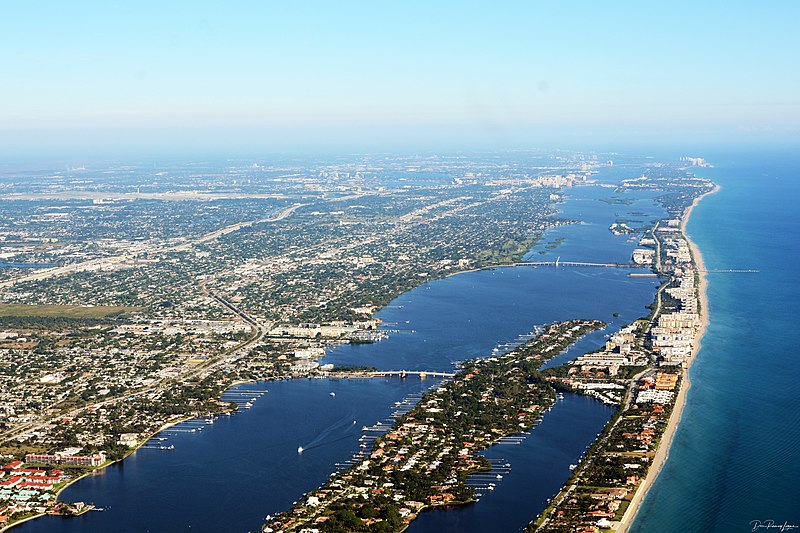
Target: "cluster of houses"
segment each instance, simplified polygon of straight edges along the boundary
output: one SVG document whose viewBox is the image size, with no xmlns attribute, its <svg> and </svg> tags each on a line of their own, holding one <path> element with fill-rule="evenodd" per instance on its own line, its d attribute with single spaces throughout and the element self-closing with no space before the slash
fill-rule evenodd
<svg viewBox="0 0 800 533">
<path fill-rule="evenodd" d="M 293 325 L 283 324 L 276 326 L 269 330 L 268 336 L 273 337 L 284 337 L 314 339 L 319 338 L 332 339 L 336 339 L 348 336 L 363 330 L 374 330 L 378 328 L 380 324 L 380 319 L 369 319 L 367 320 L 352 322 L 336 321 L 326 324 L 302 323 L 298 325 Z"/>
<path fill-rule="evenodd" d="M 37 491 L 46 490 L 51 490 L 54 486 L 63 481 L 64 474 L 63 470 L 57 469 L 53 469 L 49 471 L 41 468 L 26 468 L 24 462 L 19 459 L 7 464 L 2 467 L 3 476 L 0 482 L 0 487 L 5 490 L 12 489 L 32 489 Z M 1 494 L 0 499 L 4 499 Z"/>
<path fill-rule="evenodd" d="M 630 453 L 646 454 L 654 447 L 660 435 L 658 427 L 659 423 L 663 420 L 665 413 L 664 405 L 659 403 L 654 403 L 652 410 L 642 421 L 640 427 L 622 432 L 621 437 L 629 444 L 624 448 Z M 626 478 L 626 484 L 630 485 L 634 485 L 638 482 L 638 478 Z"/>
<path fill-rule="evenodd" d="M 697 303 L 694 274 L 691 268 L 680 268 L 675 271 L 676 285 L 668 288 L 664 290 L 671 296 L 680 302 L 680 309 L 684 312 L 697 314 Z"/>
<path fill-rule="evenodd" d="M 62 403 L 76 401 L 80 405 L 100 402 L 119 395 L 124 390 L 151 386 L 166 378 L 174 378 L 193 371 L 207 359 L 239 344 L 238 336 L 251 328 L 241 321 L 157 320 L 140 320 L 136 322 L 121 324 L 113 329 L 91 327 L 85 336 L 57 329 L 0 330 L 0 367 L 13 367 L 15 371 L 5 373 L 0 379 L 0 424 L 6 425 L 15 441 L 39 448 L 57 448 L 63 443 L 59 433 L 70 423 L 69 417 L 55 418 Z M 103 447 L 113 421 L 96 426 L 85 426 L 78 432 L 77 445 Z M 24 427 L 33 423 L 47 421 L 34 430 L 25 431 Z M 65 367 L 73 367 L 81 371 L 65 372 Z M 132 418 L 127 421 L 133 425 L 142 421 Z M 40 343 L 49 349 L 35 348 Z"/>
<path fill-rule="evenodd" d="M 13 516 L 20 513 L 41 512 L 54 500 L 53 490 L 67 480 L 64 471 L 59 469 L 46 469 L 26 466 L 25 462 L 18 459 L 0 467 L 0 527 L 9 522 Z"/>
<path fill-rule="evenodd" d="M 671 403 L 674 396 L 674 390 L 677 385 L 678 375 L 669 373 L 657 372 L 655 379 L 651 376 L 646 376 L 640 381 L 639 390 L 636 399 L 636 403 L 646 403 L 667 404 Z"/>
<path fill-rule="evenodd" d="M 652 265 L 655 258 L 655 250 L 648 248 L 639 248 L 634 250 L 632 257 L 633 262 L 640 265 Z M 645 240 L 643 239 L 640 244 Z"/>
<path fill-rule="evenodd" d="M 612 525 L 609 519 L 613 517 L 622 504 L 623 499 L 627 496 L 628 492 L 627 488 L 613 488 L 608 490 L 592 492 L 589 496 L 593 502 L 592 509 L 586 512 L 586 516 L 595 519 L 599 519 L 596 523 L 598 528 L 608 528 Z M 583 530 L 586 533 L 597 533 L 598 529 L 590 527 Z"/>
<path fill-rule="evenodd" d="M 691 257 L 686 240 L 681 236 L 675 236 L 666 241 L 670 246 L 666 254 L 675 259 L 675 266 L 673 274 L 674 283 L 664 291 L 679 303 L 677 311 L 660 315 L 656 326 L 651 329 L 651 342 L 653 350 L 660 356 L 663 365 L 685 366 L 692 353 L 696 334 L 701 323 L 698 311 L 698 303 L 695 282 L 695 271 L 691 264 Z"/>
<path fill-rule="evenodd" d="M 319 489 L 306 498 L 304 512 L 295 512 L 293 517 L 284 519 L 278 524 L 272 524 L 285 531 L 315 515 L 317 510 L 325 508 L 331 501 L 351 498 L 367 501 L 370 496 L 386 495 L 399 504 L 398 514 L 406 522 L 413 520 L 424 506 L 446 505 L 457 500 L 455 491 L 460 470 L 468 471 L 480 468 L 482 464 L 474 452 L 486 446 L 486 439 L 479 435 L 469 441 L 452 442 L 452 435 L 448 435 L 439 427 L 411 419 L 387 433 L 369 454 L 358 454 L 360 460 L 350 473 L 340 476 L 324 487 Z M 448 478 L 442 484 L 432 487 L 433 491 L 424 502 L 412 500 L 401 489 L 388 480 L 392 471 L 406 472 L 411 470 L 431 473 L 441 467 L 446 457 L 457 458 Z M 441 411 L 436 405 L 438 400 L 434 398 L 426 404 L 422 411 L 435 412 Z M 313 520 L 319 525 L 328 520 L 329 516 L 319 515 Z M 364 521 L 368 527 L 375 521 Z M 267 526 L 266 531 L 273 530 Z M 445 443 L 451 444 L 440 447 Z"/>
<path fill-rule="evenodd" d="M 54 454 L 27 454 L 24 460 L 14 460 L 0 467 L 0 527 L 9 523 L 21 514 L 40 513 L 59 513 L 59 505 L 56 501 L 56 493 L 71 477 L 62 469 L 54 467 L 63 465 L 74 466 L 99 466 L 107 460 L 102 453 L 84 456 L 76 455 L 70 450 Z M 78 510 L 83 505 L 70 505 L 72 511 Z"/>
<path fill-rule="evenodd" d="M 659 227 L 657 231 L 661 234 L 661 239 L 665 247 L 665 253 L 667 257 L 672 258 L 676 264 L 690 264 L 692 259 L 688 243 L 680 231 L 680 220 L 669 220 L 665 226 Z"/>
<path fill-rule="evenodd" d="M 201 337 L 209 337 L 215 335 L 228 336 L 247 333 L 251 328 L 245 323 L 240 321 L 228 320 L 166 319 L 149 319 L 130 323 L 122 324 L 111 330 L 111 333 L 128 334 L 143 336 L 160 334 L 165 336 L 190 335 Z"/>
</svg>

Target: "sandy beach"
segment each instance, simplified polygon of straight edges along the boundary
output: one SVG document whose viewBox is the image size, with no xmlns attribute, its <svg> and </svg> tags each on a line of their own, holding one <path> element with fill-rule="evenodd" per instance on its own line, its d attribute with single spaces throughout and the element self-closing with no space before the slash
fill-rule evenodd
<svg viewBox="0 0 800 533">
<path fill-rule="evenodd" d="M 617 529 L 618 532 L 626 532 L 635 518 L 645 496 L 659 474 L 668 457 L 675 432 L 681 419 L 688 391 L 691 385 L 689 374 L 689 370 L 701 346 L 701 341 L 709 323 L 708 309 L 706 269 L 699 249 L 686 233 L 686 226 L 694 208 L 704 198 L 721 190 L 718 185 L 713 190 L 697 198 L 687 210 L 681 222 L 681 229 L 689 245 L 694 262 L 699 272 L 698 293 L 700 308 L 701 323 L 696 334 L 693 349 L 681 376 L 682 383 L 678 394 L 667 426 L 662 437 L 650 468 L 646 477 L 637 490 Z"/>
</svg>

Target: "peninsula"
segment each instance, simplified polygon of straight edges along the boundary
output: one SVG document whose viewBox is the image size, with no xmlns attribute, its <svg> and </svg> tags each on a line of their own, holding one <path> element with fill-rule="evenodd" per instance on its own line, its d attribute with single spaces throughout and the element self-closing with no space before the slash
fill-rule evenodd
<svg viewBox="0 0 800 533">
<path fill-rule="evenodd" d="M 393 427 L 356 456 L 357 464 L 349 470 L 333 476 L 330 482 L 303 497 L 300 505 L 271 519 L 262 531 L 399 531 L 426 509 L 475 502 L 474 490 L 466 484 L 468 476 L 477 472 L 492 470 L 491 464 L 476 453 L 498 441 L 531 428 L 556 400 L 556 390 L 537 370 L 543 362 L 559 353 L 587 332 L 603 327 L 602 322 L 576 320 L 546 326 L 536 338 L 501 356 L 467 361 L 453 378 L 426 394 L 409 413 L 397 419 Z"/>
<path fill-rule="evenodd" d="M 531 532 L 573 532 L 627 531 L 648 491 L 666 461 L 674 434 L 681 417 L 690 383 L 689 372 L 709 320 L 706 292 L 706 269 L 699 250 L 686 234 L 686 224 L 693 209 L 702 198 L 719 190 L 717 185 L 692 199 L 680 218 L 657 224 L 644 243 L 656 249 L 652 257 L 654 270 L 668 279 L 658 290 L 652 315 L 626 328 L 611 338 L 600 352 L 585 355 L 551 372 L 568 387 L 620 405 L 619 410 L 560 492 L 542 514 L 527 529 Z"/>
</svg>

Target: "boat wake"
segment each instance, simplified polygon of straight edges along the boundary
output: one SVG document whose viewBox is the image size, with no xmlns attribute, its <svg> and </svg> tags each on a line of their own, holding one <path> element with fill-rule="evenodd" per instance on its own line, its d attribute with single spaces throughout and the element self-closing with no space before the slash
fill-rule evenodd
<svg viewBox="0 0 800 533">
<path fill-rule="evenodd" d="M 308 450 L 337 442 L 347 438 L 354 437 L 359 434 L 359 427 L 353 419 L 354 413 L 350 412 L 326 428 L 310 442 L 298 448 L 298 454 Z"/>
</svg>

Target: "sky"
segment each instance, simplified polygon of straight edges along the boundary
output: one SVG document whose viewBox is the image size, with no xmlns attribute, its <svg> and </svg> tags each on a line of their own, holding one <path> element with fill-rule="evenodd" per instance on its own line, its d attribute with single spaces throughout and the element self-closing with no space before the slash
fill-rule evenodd
<svg viewBox="0 0 800 533">
<path fill-rule="evenodd" d="M 402 148 L 514 148 L 533 146 L 632 143 L 800 143 L 800 2 L 560 1 L 433 2 L 281 1 L 71 1 L 4 2 L 0 11 L 0 154 L 199 151 L 362 150 Z"/>
</svg>

